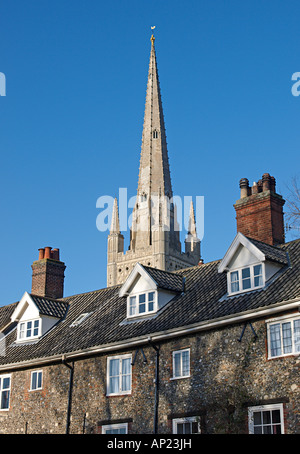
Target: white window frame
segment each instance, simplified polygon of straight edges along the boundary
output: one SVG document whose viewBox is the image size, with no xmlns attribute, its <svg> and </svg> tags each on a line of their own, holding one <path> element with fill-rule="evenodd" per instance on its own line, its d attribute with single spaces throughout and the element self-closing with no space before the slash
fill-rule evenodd
<svg viewBox="0 0 300 454">
<path fill-rule="evenodd" d="M 171 379 L 177 379 L 186 378 L 190 377 L 190 348 L 184 348 L 186 349 L 177 350 L 172 352 L 172 356 L 173 360 L 172 362 L 173 370 L 173 374 Z M 189 368 L 188 374 L 183 374 L 183 368 L 182 355 L 184 352 L 188 352 L 188 358 L 189 364 L 188 370 Z M 176 370 L 175 363 L 175 357 L 176 355 L 180 355 L 180 375 L 175 375 Z"/>
<path fill-rule="evenodd" d="M 280 423 L 273 423 L 272 425 L 273 420 L 270 424 L 264 423 L 266 424 L 256 425 L 263 428 L 264 427 L 271 427 L 271 432 L 273 435 L 274 426 L 276 426 L 280 425 L 281 430 L 281 434 L 284 434 L 284 419 L 283 404 L 279 403 L 281 404 L 273 404 L 257 406 L 253 406 L 248 408 L 248 422 L 249 434 L 254 434 L 254 413 L 257 412 L 261 412 L 266 411 L 271 412 L 271 419 L 272 417 L 272 411 L 275 410 L 279 410 L 280 412 Z"/>
<path fill-rule="evenodd" d="M 294 315 L 294 316 L 290 314 L 282 317 L 266 320 L 267 327 L 268 359 L 270 359 L 294 355 L 300 355 L 300 351 L 295 351 L 295 344 L 296 344 L 295 340 L 294 321 L 300 320 L 300 314 Z M 275 325 L 280 325 L 280 341 L 281 353 L 272 355 L 271 340 L 271 327 Z M 282 329 L 283 325 L 289 323 L 290 323 L 291 327 L 292 351 L 290 352 L 284 353 L 283 336 L 284 338 Z"/>
<path fill-rule="evenodd" d="M 71 324 L 70 327 L 75 327 L 79 325 L 89 317 L 92 313 L 93 312 L 86 312 L 88 313 L 83 313 L 78 316 Z"/>
<path fill-rule="evenodd" d="M 41 370 L 31 371 L 30 386 L 30 391 L 34 391 L 42 389 L 43 385 L 43 371 Z M 37 387 L 33 388 L 33 378 L 35 373 L 36 375 L 36 386 Z M 38 386 L 39 379 L 39 375 L 41 378 L 40 380 L 41 384 L 42 385 Z"/>
<path fill-rule="evenodd" d="M 125 434 L 128 434 L 128 423 L 120 423 L 118 424 L 103 425 L 102 428 L 102 434 L 108 434 L 110 430 L 116 430 L 125 429 Z M 118 435 L 121 432 L 117 432 Z"/>
<path fill-rule="evenodd" d="M 24 320 L 26 321 L 21 321 L 18 323 L 17 340 L 21 342 L 38 338 L 41 334 L 42 322 L 41 318 L 34 318 L 36 319 Z M 37 326 L 38 331 L 37 334 L 34 334 L 34 329 L 35 331 L 36 327 L 34 327 L 35 322 L 38 322 L 38 328 Z M 28 337 L 27 333 L 30 328 L 31 333 Z M 32 324 L 31 328 L 27 327 L 30 322 Z M 24 336 L 21 336 L 23 332 Z"/>
<path fill-rule="evenodd" d="M 3 374 L 5 375 L 0 375 L 0 411 L 9 411 L 10 407 L 10 402 L 11 384 L 11 374 Z M 2 408 L 2 403 L 3 393 L 6 393 L 4 392 L 8 392 L 8 408 Z M 7 387 L 3 388 L 3 380 L 9 378 L 9 387 Z"/>
<path fill-rule="evenodd" d="M 172 420 L 172 433 L 174 434 L 178 434 L 178 424 L 183 424 L 190 423 L 191 425 L 191 432 L 189 433 L 196 433 L 200 434 L 201 433 L 200 424 L 200 417 L 193 416 L 195 417 L 190 417 L 176 418 Z M 197 432 L 192 432 L 193 424 L 193 423 L 197 422 Z M 182 434 L 183 435 L 186 433 Z"/>
<path fill-rule="evenodd" d="M 126 355 L 122 355 L 112 356 L 107 358 L 107 396 L 122 395 L 124 395 L 131 394 L 132 382 L 132 355 L 130 354 L 124 354 Z M 110 389 L 110 361 L 112 361 L 113 360 L 119 360 L 119 375 L 118 373 L 119 381 L 119 388 L 118 392 L 111 392 Z M 123 378 L 122 369 L 122 361 L 128 359 L 130 359 L 130 388 L 126 390 L 122 390 L 122 376 Z"/>
<path fill-rule="evenodd" d="M 130 318 L 140 317 L 157 312 L 157 291 L 155 290 L 148 290 L 143 292 L 131 293 L 127 298 L 127 317 Z M 149 311 L 149 305 L 152 301 L 151 300 L 149 301 L 149 294 L 153 294 L 153 309 Z M 131 298 L 135 298 L 135 312 L 131 314 L 131 307 L 133 307 L 131 303 Z M 145 295 L 145 303 L 141 303 L 140 304 L 139 299 L 141 295 Z M 140 306 L 141 304 L 145 304 L 145 310 L 144 312 L 140 312 Z"/>
<path fill-rule="evenodd" d="M 228 271 L 227 276 L 227 282 L 228 294 L 230 295 L 234 295 L 247 292 L 258 289 L 264 287 L 265 283 L 265 264 L 262 262 L 258 262 L 250 265 L 245 265 L 241 267 L 232 269 Z M 250 288 L 244 289 L 242 287 L 243 280 L 242 275 L 242 270 L 249 268 L 250 270 Z M 231 291 L 231 277 L 232 273 L 234 273 L 237 272 L 238 274 L 238 280 L 235 282 L 238 282 L 239 286 L 239 290 L 235 291 Z M 258 276 L 262 276 L 262 284 L 257 286 L 254 285 L 254 278 Z M 254 275 L 254 267 L 258 265 L 261 265 L 261 274 L 259 275 Z"/>
</svg>

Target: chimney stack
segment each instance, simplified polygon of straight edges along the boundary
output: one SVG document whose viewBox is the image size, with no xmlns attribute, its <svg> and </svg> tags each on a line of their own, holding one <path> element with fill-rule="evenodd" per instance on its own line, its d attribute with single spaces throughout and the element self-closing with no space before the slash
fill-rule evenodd
<svg viewBox="0 0 300 454">
<path fill-rule="evenodd" d="M 237 231 L 242 233 L 246 236 L 266 243 L 272 245 L 280 244 L 284 243 L 284 230 L 283 207 L 285 202 L 280 194 L 276 194 L 276 183 L 275 179 L 266 172 L 258 182 L 254 182 L 250 188 L 248 179 L 244 178 L 240 180 L 240 199 L 235 203 L 234 207 L 236 211 Z"/>
<path fill-rule="evenodd" d="M 31 293 L 38 296 L 53 298 L 55 299 L 63 297 L 64 283 L 64 271 L 66 267 L 64 263 L 59 260 L 59 249 L 52 249 L 51 247 L 39 248 L 39 256 L 38 260 L 33 262 L 32 267 L 32 286 Z"/>
</svg>

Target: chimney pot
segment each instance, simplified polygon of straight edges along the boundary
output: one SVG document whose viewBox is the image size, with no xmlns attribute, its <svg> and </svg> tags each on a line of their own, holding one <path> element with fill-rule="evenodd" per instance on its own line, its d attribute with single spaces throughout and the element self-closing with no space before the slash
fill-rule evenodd
<svg viewBox="0 0 300 454">
<path fill-rule="evenodd" d="M 270 178 L 270 190 L 275 193 L 276 191 L 276 180 L 272 175 Z"/>
<path fill-rule="evenodd" d="M 55 248 L 56 249 L 52 249 L 51 254 L 51 258 L 54 260 L 58 260 L 59 262 L 59 249 Z"/>
<path fill-rule="evenodd" d="M 262 180 L 262 186 L 263 186 L 262 188 L 263 192 L 269 190 L 270 190 L 270 177 L 269 173 L 265 173 L 264 175 L 263 173 Z"/>
<path fill-rule="evenodd" d="M 252 194 L 257 194 L 258 192 L 258 186 L 256 182 L 253 182 L 252 190 Z"/>
<path fill-rule="evenodd" d="M 45 251 L 44 258 L 51 258 L 51 247 L 45 247 Z"/>
<path fill-rule="evenodd" d="M 39 260 L 43 259 L 44 257 L 44 251 L 45 253 L 44 248 L 40 248 L 39 250 L 38 248 L 39 254 Z"/>
<path fill-rule="evenodd" d="M 240 197 L 243 198 L 248 196 L 249 182 L 250 181 L 246 178 L 242 178 L 240 181 L 240 187 L 241 191 L 240 193 Z"/>
</svg>

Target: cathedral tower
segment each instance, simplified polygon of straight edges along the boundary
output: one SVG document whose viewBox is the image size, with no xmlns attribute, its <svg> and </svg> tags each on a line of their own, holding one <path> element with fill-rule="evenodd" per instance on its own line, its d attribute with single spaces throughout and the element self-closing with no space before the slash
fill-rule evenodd
<svg viewBox="0 0 300 454">
<path fill-rule="evenodd" d="M 111 230 L 108 239 L 107 286 L 122 284 L 137 262 L 152 267 L 170 271 L 197 265 L 200 259 L 200 241 L 197 237 L 193 205 L 191 204 L 188 236 L 185 241 L 185 252 L 182 253 L 176 214 L 176 207 L 173 202 L 173 193 L 170 172 L 165 128 L 155 50 L 155 39 L 152 35 L 144 118 L 137 197 L 135 206 L 133 210 L 129 249 L 124 254 L 123 247 L 123 237 L 119 230 L 119 224 L 117 200 L 114 205 Z"/>
</svg>

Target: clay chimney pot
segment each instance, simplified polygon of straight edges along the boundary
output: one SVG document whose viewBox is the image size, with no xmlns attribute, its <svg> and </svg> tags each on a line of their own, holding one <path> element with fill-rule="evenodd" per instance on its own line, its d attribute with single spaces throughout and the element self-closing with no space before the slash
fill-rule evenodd
<svg viewBox="0 0 300 454">
<path fill-rule="evenodd" d="M 51 258 L 51 247 L 45 247 L 45 251 L 44 258 Z"/>
</svg>

